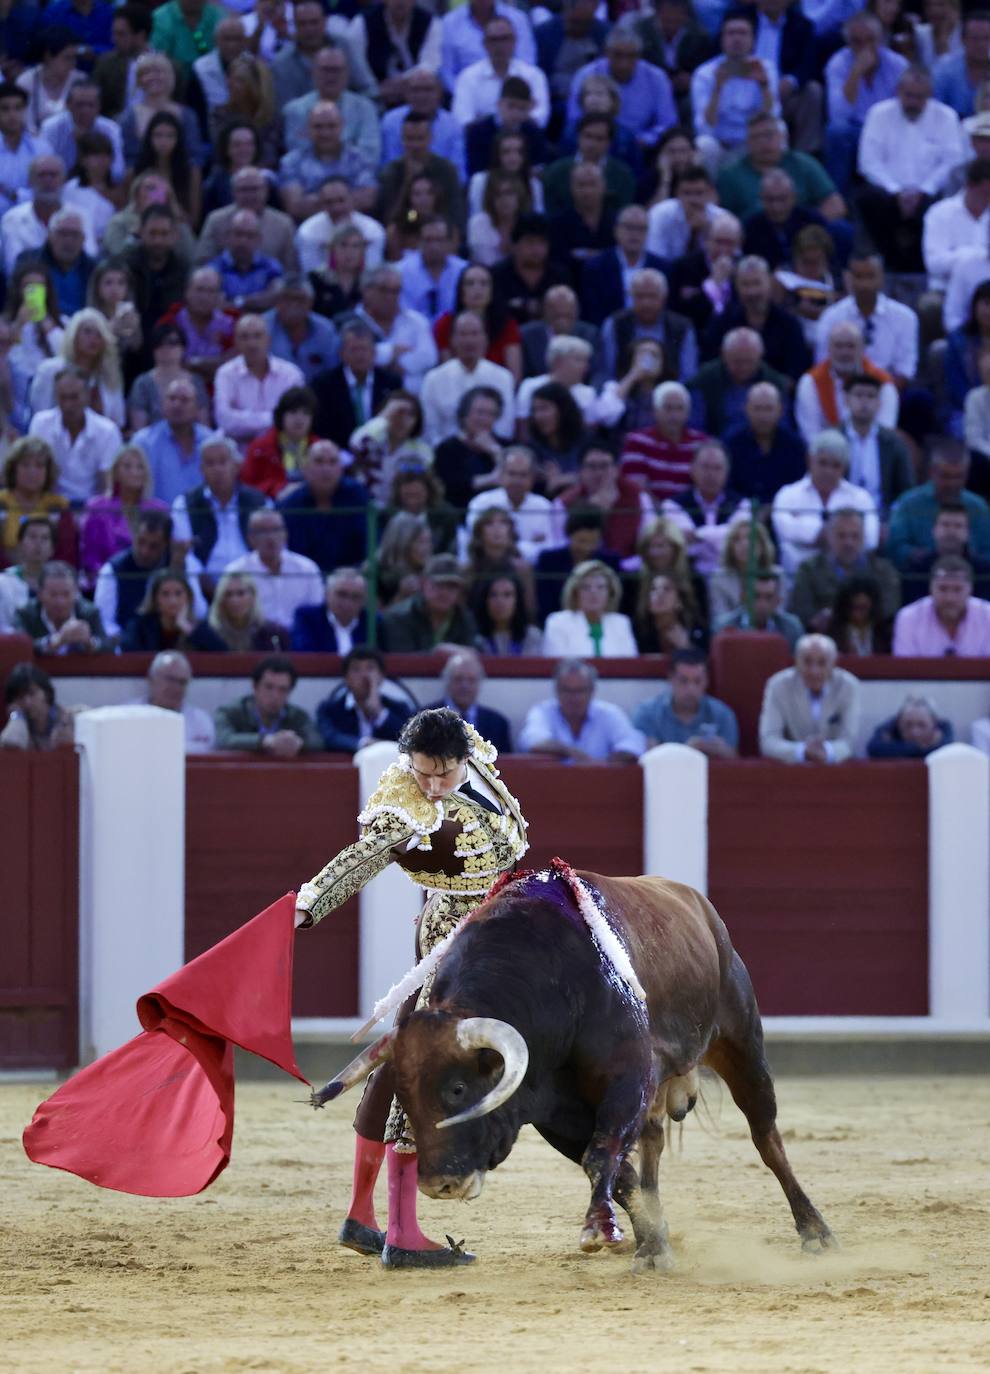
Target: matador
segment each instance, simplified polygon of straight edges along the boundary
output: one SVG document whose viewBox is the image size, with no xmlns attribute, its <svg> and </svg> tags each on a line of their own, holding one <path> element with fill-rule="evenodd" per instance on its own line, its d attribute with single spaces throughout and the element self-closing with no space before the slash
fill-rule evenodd
<svg viewBox="0 0 990 1374">
<path fill-rule="evenodd" d="M 362 834 L 298 892 L 297 923 L 300 927 L 315 925 L 395 861 L 428 896 L 416 925 L 416 956 L 427 956 L 479 903 L 497 877 L 515 867 L 527 849 L 527 825 L 518 803 L 498 776 L 495 749 L 451 709 L 423 710 L 406 723 L 399 737 L 400 760 L 386 769 L 358 819 Z M 466 1263 L 474 1258 L 456 1245 L 440 1246 L 424 1234 L 417 1221 L 417 1158 L 409 1124 L 394 1097 L 394 1074 L 387 1063 L 371 1076 L 355 1117 L 356 1145 L 351 1204 L 340 1231 L 341 1243 L 365 1255 L 379 1255 L 387 1268 L 436 1267 Z M 387 1163 L 388 1199 L 387 1229 L 383 1234 L 376 1219 L 373 1194 L 383 1160 Z M 426 1002 L 432 981 L 432 976 L 401 1006 L 397 1020 Z"/>
</svg>

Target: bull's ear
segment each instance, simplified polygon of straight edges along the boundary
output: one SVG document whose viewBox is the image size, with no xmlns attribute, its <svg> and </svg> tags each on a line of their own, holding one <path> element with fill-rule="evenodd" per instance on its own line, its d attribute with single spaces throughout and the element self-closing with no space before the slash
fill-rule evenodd
<svg viewBox="0 0 990 1374">
<path fill-rule="evenodd" d="M 497 1074 L 501 1074 L 504 1066 L 501 1055 L 495 1051 L 487 1048 L 477 1050 L 477 1071 L 481 1077 L 493 1077 Z"/>
</svg>

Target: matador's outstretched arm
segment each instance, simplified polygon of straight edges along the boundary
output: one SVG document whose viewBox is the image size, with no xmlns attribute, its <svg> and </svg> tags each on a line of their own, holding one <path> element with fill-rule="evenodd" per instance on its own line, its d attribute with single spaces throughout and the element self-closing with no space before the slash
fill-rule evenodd
<svg viewBox="0 0 990 1374">
<path fill-rule="evenodd" d="M 408 842 L 414 833 L 391 818 L 381 818 L 369 825 L 358 840 L 341 851 L 312 879 L 303 885 L 297 897 L 297 913 L 307 913 L 307 918 L 299 923 L 303 928 L 314 925 L 360 890 L 392 862 L 394 846 Z"/>
</svg>

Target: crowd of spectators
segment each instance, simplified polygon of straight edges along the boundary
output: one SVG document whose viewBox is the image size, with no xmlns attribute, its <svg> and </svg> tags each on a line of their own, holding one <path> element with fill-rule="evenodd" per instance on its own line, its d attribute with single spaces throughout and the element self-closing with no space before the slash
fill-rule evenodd
<svg viewBox="0 0 990 1374">
<path fill-rule="evenodd" d="M 558 0 L 547 6 L 471 0 L 449 10 L 424 0 L 129 3 L 13 0 L 0 27 L 0 457 L 0 631 L 29 634 L 38 656 L 148 650 L 175 675 L 184 651 L 280 654 L 283 667 L 215 724 L 218 743 L 259 737 L 265 750 L 290 753 L 394 730 L 379 651 L 551 656 L 561 661 L 553 695 L 522 739 L 560 746 L 560 718 L 611 757 L 634 756 L 662 725 L 710 752 L 735 749 L 732 731 L 705 694 L 704 659 L 713 635 L 760 628 L 798 648 L 793 675 L 769 688 L 760 738 L 773 757 L 842 757 L 826 730 L 804 748 L 802 713 L 817 727 L 852 709 L 834 655 L 990 656 L 990 14 L 945 0 L 654 1 Z M 666 707 L 622 728 L 595 694 L 594 660 L 660 653 L 678 659 Z M 290 715 L 284 656 L 316 651 L 346 655 L 345 682 L 314 723 Z M 885 735 L 913 737 L 928 703 L 916 704 Z"/>
</svg>

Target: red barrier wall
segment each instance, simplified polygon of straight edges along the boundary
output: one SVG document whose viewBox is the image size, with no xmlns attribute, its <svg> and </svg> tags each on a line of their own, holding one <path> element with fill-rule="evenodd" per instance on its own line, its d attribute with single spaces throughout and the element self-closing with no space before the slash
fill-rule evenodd
<svg viewBox="0 0 990 1374">
<path fill-rule="evenodd" d="M 0 827 L 0 871 L 3 877 L 3 899 L 0 905 L 0 1062 L 1 1068 L 72 1067 L 78 1062 L 78 920 L 79 760 L 72 749 L 46 754 L 4 750 L 0 752 L 0 795 L 4 797 L 3 823 Z"/>
<path fill-rule="evenodd" d="M 757 760 L 711 763 L 709 819 L 709 892 L 753 978 L 762 1013 L 774 1015 L 926 1015 L 928 1011 L 928 825 L 927 770 L 922 762 L 850 762 L 840 767 L 804 768 Z"/>
<path fill-rule="evenodd" d="M 642 867 L 643 787 L 642 770 L 636 765 L 616 767 L 570 766 L 555 762 L 543 762 L 521 756 L 508 756 L 498 761 L 501 774 L 509 788 L 519 800 L 529 824 L 531 849 L 522 862 L 528 867 L 540 868 L 555 856 L 567 859 L 573 866 L 612 875 L 639 873 Z"/>
<path fill-rule="evenodd" d="M 289 762 L 199 757 L 187 759 L 186 794 L 186 959 L 192 959 L 287 891 L 296 889 L 357 835 L 358 774 L 350 762 Z M 355 1016 L 358 1011 L 358 908 L 354 898 L 326 920 L 334 927 L 311 935 L 295 963 L 293 1011 L 296 1016 Z"/>
</svg>

